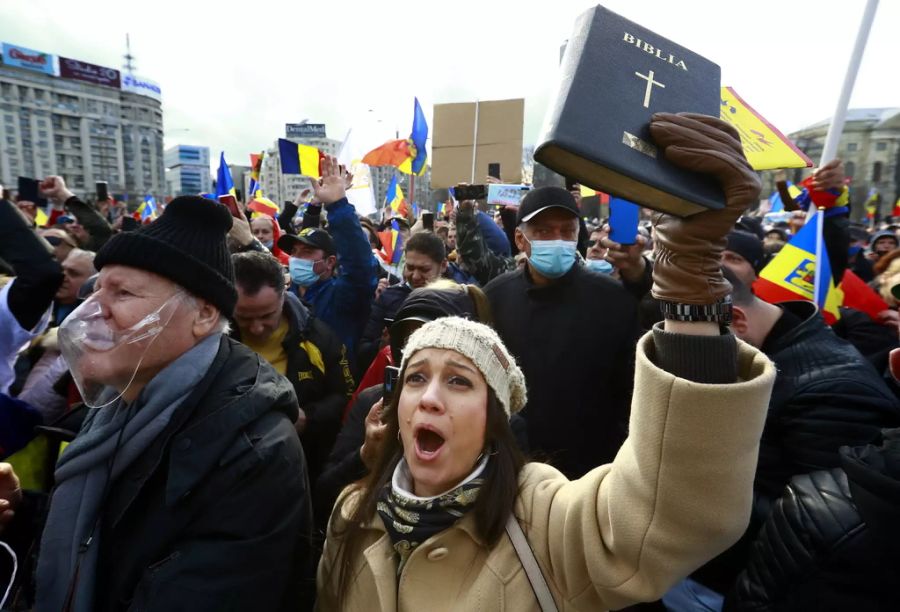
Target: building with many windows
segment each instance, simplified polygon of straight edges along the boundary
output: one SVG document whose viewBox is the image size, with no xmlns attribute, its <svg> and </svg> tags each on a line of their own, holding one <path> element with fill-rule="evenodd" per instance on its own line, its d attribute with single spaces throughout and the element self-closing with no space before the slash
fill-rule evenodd
<svg viewBox="0 0 900 612">
<path fill-rule="evenodd" d="M 60 175 L 78 196 L 92 198 L 96 181 L 108 181 L 110 192 L 118 198 L 140 201 L 146 193 L 162 198 L 166 190 L 163 154 L 163 117 L 158 86 L 149 81 L 121 73 L 117 70 L 31 50 L 6 43 L 3 47 L 3 62 L 0 66 L 0 182 L 8 186 L 16 184 L 17 176 L 43 178 L 50 175 Z"/>
<path fill-rule="evenodd" d="M 164 159 L 166 169 L 167 194 L 172 196 L 189 195 L 212 192 L 212 183 L 210 173 L 210 152 L 208 147 L 185 145 L 177 145 L 165 150 Z"/>
<path fill-rule="evenodd" d="M 900 197 L 900 108 L 849 109 L 839 143 L 837 157 L 843 160 L 846 174 L 851 180 L 852 218 L 861 220 L 865 215 L 864 204 L 871 193 L 877 194 L 879 218 L 890 216 L 895 203 Z M 824 120 L 790 134 L 789 138 L 817 164 L 821 156 L 831 119 Z M 812 169 L 787 170 L 787 179 L 796 183 L 802 180 Z M 763 192 L 764 196 L 774 191 L 774 173 L 765 173 L 768 191 Z"/>
</svg>

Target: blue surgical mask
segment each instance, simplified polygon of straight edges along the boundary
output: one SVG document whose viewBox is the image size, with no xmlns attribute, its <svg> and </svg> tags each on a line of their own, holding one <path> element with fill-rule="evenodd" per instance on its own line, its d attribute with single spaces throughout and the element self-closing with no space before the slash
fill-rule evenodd
<svg viewBox="0 0 900 612">
<path fill-rule="evenodd" d="M 560 240 L 529 240 L 531 247 L 531 255 L 528 262 L 543 276 L 550 278 L 558 278 L 566 274 L 574 265 L 576 258 L 576 242 Z"/>
<path fill-rule="evenodd" d="M 613 271 L 613 265 L 604 259 L 591 259 L 585 261 L 585 266 L 590 270 L 598 273 L 607 274 L 611 274 Z"/>
<path fill-rule="evenodd" d="M 273 240 L 263 241 L 262 243 L 264 247 L 271 250 L 273 248 L 274 242 Z"/>
<path fill-rule="evenodd" d="M 314 266 L 317 262 L 312 260 L 289 257 L 289 271 L 292 282 L 303 287 L 308 287 L 319 280 L 319 275 L 313 271 Z"/>
</svg>

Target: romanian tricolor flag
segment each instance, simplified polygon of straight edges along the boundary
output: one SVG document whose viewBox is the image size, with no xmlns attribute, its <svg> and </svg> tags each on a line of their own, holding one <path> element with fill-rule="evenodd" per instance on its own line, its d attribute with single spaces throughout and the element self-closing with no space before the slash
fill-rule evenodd
<svg viewBox="0 0 900 612">
<path fill-rule="evenodd" d="M 253 212 L 252 218 L 261 215 L 265 215 L 274 218 L 276 218 L 279 212 L 279 208 L 277 204 L 269 199 L 259 194 L 250 202 L 250 204 L 246 207 Z"/>
<path fill-rule="evenodd" d="M 361 162 L 371 166 L 395 166 L 403 173 L 420 175 L 424 172 L 427 160 L 426 144 L 428 133 L 428 126 L 417 97 L 414 101 L 414 116 L 412 128 L 409 138 L 389 141 L 366 154 Z"/>
<path fill-rule="evenodd" d="M 300 144 L 284 139 L 278 139 L 278 144 L 282 174 L 298 174 L 314 178 L 321 178 L 321 163 L 325 156 L 318 148 L 308 145 Z"/>
<path fill-rule="evenodd" d="M 220 155 L 220 163 L 217 171 L 216 192 L 216 197 L 227 195 L 231 195 L 236 197 L 236 192 L 230 170 L 228 167 L 224 157 L 224 150 Z"/>
<path fill-rule="evenodd" d="M 390 207 L 394 213 L 396 213 L 404 217 L 406 217 L 408 213 L 407 204 L 402 190 L 397 181 L 396 176 L 393 176 L 391 182 L 387 190 L 385 200 L 385 205 Z"/>
<path fill-rule="evenodd" d="M 262 164 L 265 152 L 264 151 L 259 154 L 250 154 L 251 166 L 251 170 L 250 181 L 248 190 L 247 199 L 253 199 L 261 188 L 260 183 L 260 179 Z"/>
<path fill-rule="evenodd" d="M 403 248 L 403 239 L 400 230 L 400 226 L 398 220 L 392 220 L 390 229 L 386 229 L 378 234 L 385 254 L 386 261 L 391 264 L 398 264 L 402 256 Z"/>
<path fill-rule="evenodd" d="M 754 293 L 760 298 L 770 303 L 800 300 L 812 301 L 816 303 L 826 321 L 831 325 L 840 318 L 839 307 L 843 302 L 843 295 L 834 285 L 828 255 L 826 251 L 822 231 L 824 216 L 823 212 L 817 212 L 790 240 L 768 265 L 762 271 L 759 278 L 753 285 Z"/>
<path fill-rule="evenodd" d="M 140 214 L 140 221 L 145 222 L 148 220 L 154 220 L 157 216 L 157 210 L 155 198 L 148 193 L 136 211 Z"/>
<path fill-rule="evenodd" d="M 900 198 L 898 198 L 894 205 L 892 213 L 893 218 L 894 217 L 900 217 Z"/>
</svg>

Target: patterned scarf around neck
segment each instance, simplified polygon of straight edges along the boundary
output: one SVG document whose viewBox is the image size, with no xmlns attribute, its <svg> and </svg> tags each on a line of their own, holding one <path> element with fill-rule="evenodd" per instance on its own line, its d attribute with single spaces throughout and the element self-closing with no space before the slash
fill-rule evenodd
<svg viewBox="0 0 900 612">
<path fill-rule="evenodd" d="M 399 554 L 398 576 L 412 552 L 422 543 L 438 533 L 448 528 L 465 515 L 474 505 L 483 483 L 481 476 L 491 455 L 485 454 L 471 474 L 453 489 L 437 496 L 425 498 L 418 497 L 409 492 L 412 480 L 405 459 L 400 460 L 390 482 L 386 484 L 380 493 L 376 508 L 382 519 L 395 551 Z"/>
</svg>

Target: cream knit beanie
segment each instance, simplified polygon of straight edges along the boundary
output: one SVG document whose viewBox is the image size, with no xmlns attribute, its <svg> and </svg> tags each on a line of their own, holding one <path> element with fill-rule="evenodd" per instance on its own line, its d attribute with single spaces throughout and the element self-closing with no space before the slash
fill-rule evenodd
<svg viewBox="0 0 900 612">
<path fill-rule="evenodd" d="M 494 330 L 486 325 L 458 317 L 443 317 L 427 323 L 410 335 L 403 350 L 403 358 L 400 371 L 404 370 L 410 359 L 419 349 L 436 348 L 453 350 L 471 360 L 480 371 L 500 402 L 508 416 L 519 411 L 525 405 L 527 398 L 524 375 Z"/>
</svg>

